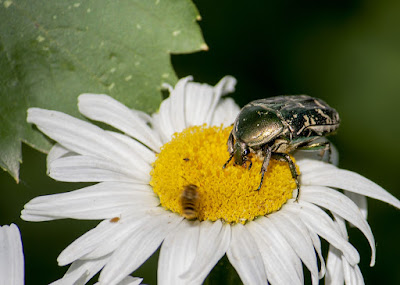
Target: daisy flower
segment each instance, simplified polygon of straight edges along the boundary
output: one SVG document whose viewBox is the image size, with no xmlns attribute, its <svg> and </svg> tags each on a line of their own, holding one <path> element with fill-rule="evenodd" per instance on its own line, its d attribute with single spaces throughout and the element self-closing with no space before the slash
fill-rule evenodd
<svg viewBox="0 0 400 285">
<path fill-rule="evenodd" d="M 22 243 L 20 232 L 18 228 L 14 223 L 10 225 L 0 226 L 0 284 L 9 285 L 24 285 L 24 259 Z M 142 278 L 127 276 L 117 285 L 139 285 L 142 280 Z M 75 284 L 75 282 L 69 283 L 69 280 L 63 279 L 64 284 Z M 97 285 L 100 283 L 95 283 Z"/>
<path fill-rule="evenodd" d="M 24 284 L 24 261 L 22 243 L 20 233 L 18 227 L 15 224 L 0 226 L 0 284 L 5 284 L 20 285 Z"/>
<path fill-rule="evenodd" d="M 358 265 L 360 259 L 359 252 L 348 242 L 345 220 L 357 228 L 366 236 L 371 248 L 371 266 L 375 261 L 375 244 L 372 232 L 366 220 L 365 196 L 381 200 L 400 209 L 400 202 L 381 187 L 354 172 L 342 170 L 331 164 L 316 160 L 299 158 L 296 164 L 300 172 L 301 186 L 298 201 L 294 199 L 296 186 L 287 163 L 271 160 L 261 189 L 256 192 L 260 179 L 261 161 L 254 158 L 251 170 L 231 164 L 224 169 L 222 167 L 229 157 L 226 142 L 239 108 L 231 98 L 221 98 L 234 90 L 236 80 L 228 75 L 215 86 L 191 82 L 191 77 L 181 79 L 174 88 L 169 87 L 170 95 L 160 106 L 159 111 L 151 116 L 139 111 L 130 109 L 106 95 L 82 94 L 79 98 L 78 106 L 81 113 L 89 119 L 107 124 L 120 132 L 106 131 L 95 125 L 59 112 L 33 108 L 28 110 L 28 121 L 56 142 L 47 159 L 48 175 L 59 181 L 99 183 L 75 191 L 35 198 L 25 205 L 21 218 L 28 221 L 45 221 L 68 218 L 94 220 L 102 220 L 97 226 L 70 244 L 58 257 L 59 266 L 72 264 L 62 280 L 86 282 L 100 271 L 99 284 L 116 284 L 134 271 L 161 246 L 158 267 L 158 284 L 201 284 L 215 265 L 225 254 L 245 284 L 304 284 L 303 264 L 311 274 L 312 283 L 316 284 L 327 274 L 326 281 L 330 284 L 361 284 L 363 280 Z M 330 244 L 327 263 L 321 249 L 321 237 Z"/>
</svg>

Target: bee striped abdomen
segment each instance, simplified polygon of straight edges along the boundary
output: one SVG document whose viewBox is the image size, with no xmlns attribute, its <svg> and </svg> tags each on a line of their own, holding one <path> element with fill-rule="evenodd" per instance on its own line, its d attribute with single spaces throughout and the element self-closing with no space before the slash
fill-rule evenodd
<svg viewBox="0 0 400 285">
<path fill-rule="evenodd" d="M 197 186 L 193 184 L 190 184 L 185 186 L 180 199 L 181 204 L 182 208 L 182 216 L 186 218 L 187 219 L 193 219 L 197 218 L 198 214 L 198 203 L 199 199 L 198 186 Z"/>
</svg>

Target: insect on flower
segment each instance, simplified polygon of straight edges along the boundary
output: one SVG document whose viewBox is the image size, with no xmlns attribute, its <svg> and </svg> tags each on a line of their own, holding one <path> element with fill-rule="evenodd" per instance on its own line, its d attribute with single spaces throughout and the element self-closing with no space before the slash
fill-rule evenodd
<svg viewBox="0 0 400 285">
<path fill-rule="evenodd" d="M 114 217 L 110 219 L 110 222 L 113 223 L 117 223 L 120 219 L 120 217 Z"/>
<path fill-rule="evenodd" d="M 322 100 L 305 95 L 293 95 L 289 96 L 279 96 L 263 99 L 253 101 L 243 107 L 236 118 L 231 132 L 227 142 L 228 149 L 230 156 L 228 160 L 223 167 L 224 169 L 234 156 L 234 163 L 238 165 L 245 165 L 248 160 L 250 169 L 251 163 L 249 157 L 250 153 L 254 153 L 263 158 L 263 162 L 261 170 L 261 180 L 257 192 L 261 187 L 263 182 L 264 176 L 271 158 L 288 162 L 292 176 L 296 183 L 297 187 L 297 200 L 300 186 L 296 167 L 289 154 L 296 149 L 322 149 L 330 154 L 331 150 L 329 141 L 319 142 L 313 142 L 317 139 L 333 133 L 338 129 L 340 121 L 338 112 Z"/>
<path fill-rule="evenodd" d="M 181 208 L 182 206 L 182 215 L 187 219 L 195 219 L 198 215 L 198 205 L 199 199 L 198 186 L 197 186 L 193 184 L 185 185 L 182 194 L 180 198 Z"/>
</svg>

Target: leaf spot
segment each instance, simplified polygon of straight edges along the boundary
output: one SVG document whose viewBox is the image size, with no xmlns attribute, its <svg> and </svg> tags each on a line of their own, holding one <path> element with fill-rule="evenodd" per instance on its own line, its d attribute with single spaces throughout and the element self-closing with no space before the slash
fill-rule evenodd
<svg viewBox="0 0 400 285">
<path fill-rule="evenodd" d="M 4 1 L 4 4 L 3 4 L 5 8 L 7 8 L 13 4 L 13 2 L 8 0 L 9 1 Z"/>
<path fill-rule="evenodd" d="M 171 34 L 174 36 L 177 36 L 182 32 L 179 30 L 175 31 Z"/>
<path fill-rule="evenodd" d="M 113 73 L 116 71 L 116 68 L 111 68 L 110 72 Z"/>
<path fill-rule="evenodd" d="M 75 3 L 73 6 L 76 8 L 77 8 L 82 4 L 80 3 Z"/>
<path fill-rule="evenodd" d="M 110 91 L 115 87 L 115 83 L 113 81 L 113 84 L 112 82 L 108 88 L 109 92 Z"/>
<path fill-rule="evenodd" d="M 53 20 L 56 20 L 57 19 L 57 15 L 53 15 Z"/>
<path fill-rule="evenodd" d="M 136 27 L 139 31 L 142 27 L 140 24 L 137 24 Z"/>
<path fill-rule="evenodd" d="M 125 77 L 125 81 L 130 81 L 132 79 L 132 75 L 129 75 Z"/>
<path fill-rule="evenodd" d="M 91 9 L 89 7 L 87 10 L 87 13 L 91 13 Z"/>
<path fill-rule="evenodd" d="M 45 39 L 43 36 L 39 35 L 36 39 L 39 43 L 43 42 Z"/>
<path fill-rule="evenodd" d="M 162 76 L 162 78 L 168 78 L 170 74 L 168 73 L 163 73 Z"/>
</svg>

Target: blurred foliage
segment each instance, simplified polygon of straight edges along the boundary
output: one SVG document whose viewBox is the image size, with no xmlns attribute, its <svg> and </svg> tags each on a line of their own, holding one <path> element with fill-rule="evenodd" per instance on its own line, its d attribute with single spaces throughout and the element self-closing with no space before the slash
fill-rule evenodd
<svg viewBox="0 0 400 285">
<path fill-rule="evenodd" d="M 41 151 L 47 151 L 50 147 L 49 142 L 25 122 L 27 107 L 38 107 L 57 110 L 77 116 L 77 95 L 84 93 L 106 93 L 129 106 L 149 112 L 155 111 L 162 100 L 160 92 L 162 82 L 174 84 L 177 79 L 170 61 L 170 53 L 185 53 L 199 51 L 205 44 L 197 22 L 198 12 L 190 0 L 164 1 L 119 0 L 115 1 L 88 0 L 81 3 L 73 0 L 34 1 L 24 0 L 0 1 L 0 99 L 2 103 L 0 107 L 0 167 L 6 170 L 18 181 L 19 162 L 21 161 L 21 140 Z M 179 17 L 175 17 L 171 11 L 179 11 Z"/>
<path fill-rule="evenodd" d="M 224 75 L 231 74 L 238 79 L 237 91 L 233 96 L 241 107 L 250 100 L 283 94 L 296 94 L 303 93 L 322 98 L 339 111 L 342 121 L 338 134 L 331 138 L 340 152 L 340 166 L 359 173 L 374 181 L 400 199 L 400 190 L 397 175 L 400 153 L 396 148 L 400 143 L 400 129 L 397 109 L 400 103 L 400 1 L 349 0 L 332 1 L 253 1 L 249 2 L 201 0 L 195 2 L 203 19 L 200 23 L 210 51 L 187 55 L 173 55 L 172 62 L 179 78 L 192 73 L 196 81 L 214 84 Z M 1 189 L 8 196 L 0 202 L 0 224 L 15 222 L 21 227 L 26 256 L 27 284 L 41 284 L 59 278 L 65 269 L 56 267 L 57 254 L 82 233 L 91 228 L 95 222 L 61 221 L 46 223 L 27 223 L 18 219 L 19 211 L 28 200 L 38 195 L 76 189 L 79 185 L 52 182 L 45 174 L 44 155 L 23 147 L 24 160 L 21 177 L 23 182 L 18 185 L 4 172 L 0 177 Z M 377 262 L 374 268 L 369 267 L 370 252 L 367 241 L 358 230 L 349 229 L 350 240 L 361 253 L 360 267 L 367 284 L 400 284 L 400 275 L 398 258 L 400 251 L 398 240 L 400 236 L 399 211 L 381 202 L 369 200 L 369 222 L 374 233 L 377 245 Z M 147 284 L 155 284 L 157 259 L 154 255 L 137 273 L 144 277 Z"/>
</svg>

